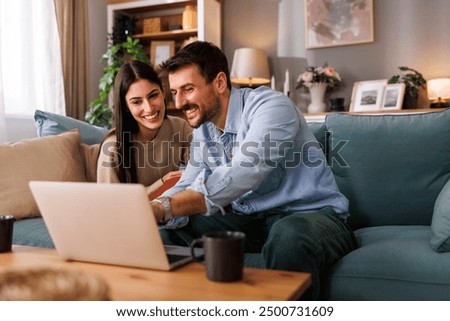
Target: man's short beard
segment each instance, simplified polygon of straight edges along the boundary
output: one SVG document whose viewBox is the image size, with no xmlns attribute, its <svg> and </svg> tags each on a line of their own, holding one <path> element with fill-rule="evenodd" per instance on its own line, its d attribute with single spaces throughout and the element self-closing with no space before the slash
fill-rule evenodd
<svg viewBox="0 0 450 321">
<path fill-rule="evenodd" d="M 217 119 L 220 114 L 220 103 L 219 99 L 216 95 L 212 104 L 203 109 L 199 119 L 195 124 L 190 124 L 191 127 L 196 128 L 200 127 L 203 124 L 209 121 L 213 122 Z"/>
</svg>

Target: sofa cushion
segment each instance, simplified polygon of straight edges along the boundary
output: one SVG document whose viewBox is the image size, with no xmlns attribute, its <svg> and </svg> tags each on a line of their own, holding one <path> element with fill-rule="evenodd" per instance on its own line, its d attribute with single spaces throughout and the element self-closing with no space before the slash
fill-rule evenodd
<svg viewBox="0 0 450 321">
<path fill-rule="evenodd" d="M 419 113 L 403 115 L 364 115 L 332 114 L 326 117 L 327 130 L 331 133 L 328 142 L 328 159 L 340 189 L 350 202 L 350 214 L 349 223 L 355 228 L 369 226 L 392 225 L 430 225 L 435 201 L 450 175 L 450 109 L 441 112 Z"/>
<path fill-rule="evenodd" d="M 431 240 L 431 245 L 434 250 L 438 252 L 450 252 L 450 179 L 439 194 L 435 204 L 432 220 L 431 227 L 433 234 Z"/>
<path fill-rule="evenodd" d="M 90 145 L 82 143 L 81 146 L 83 153 L 86 172 L 86 180 L 89 182 L 96 182 L 97 180 L 97 164 L 100 148 L 100 144 L 96 144 Z"/>
<path fill-rule="evenodd" d="M 108 130 L 105 128 L 94 126 L 88 123 L 66 116 L 56 114 L 39 110 L 36 110 L 34 117 L 38 136 L 41 137 L 59 134 L 72 129 L 78 129 L 81 137 L 81 142 L 89 145 L 99 143 Z"/>
<path fill-rule="evenodd" d="M 450 253 L 437 253 L 431 249 L 429 241 L 432 233 L 430 226 L 385 226 L 381 227 L 369 227 L 354 231 L 361 247 L 346 255 L 332 267 L 324 294 L 323 299 L 334 300 L 450 300 Z"/>
<path fill-rule="evenodd" d="M 13 244 L 24 245 L 29 246 L 49 248 L 54 248 L 54 244 L 50 236 L 47 228 L 42 218 L 43 217 L 34 217 L 32 218 L 27 218 L 18 220 L 14 223 L 13 234 Z"/>
<path fill-rule="evenodd" d="M 310 129 L 314 135 L 317 140 L 320 144 L 323 150 L 325 148 L 326 138 L 326 130 L 327 130 L 326 126 L 324 122 L 311 122 L 313 123 L 308 123 L 308 125 Z"/>
<path fill-rule="evenodd" d="M 29 181 L 34 180 L 67 181 L 86 181 L 84 161 L 80 145 L 80 134 L 76 131 L 70 131 L 59 135 L 32 139 L 22 140 L 16 143 L 6 143 L 0 145 L 0 213 L 5 213 L 14 215 L 17 220 L 26 217 L 38 216 L 40 214 L 37 207 L 28 185 Z"/>
</svg>

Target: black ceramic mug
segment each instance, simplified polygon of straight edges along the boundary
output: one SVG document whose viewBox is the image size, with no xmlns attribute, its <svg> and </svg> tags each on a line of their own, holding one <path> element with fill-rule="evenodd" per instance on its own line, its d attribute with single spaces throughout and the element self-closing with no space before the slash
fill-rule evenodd
<svg viewBox="0 0 450 321">
<path fill-rule="evenodd" d="M 209 232 L 204 234 L 203 237 L 195 240 L 191 244 L 191 253 L 195 261 L 205 261 L 207 278 L 212 281 L 225 282 L 240 281 L 243 277 L 243 266 L 244 256 L 245 234 L 241 232 L 225 231 L 217 231 L 215 232 Z M 202 244 L 204 251 L 204 256 L 198 258 L 195 254 L 195 246 Z"/>
<path fill-rule="evenodd" d="M 0 253 L 9 252 L 11 251 L 12 243 L 13 227 L 15 219 L 12 215 L 0 215 Z"/>
</svg>

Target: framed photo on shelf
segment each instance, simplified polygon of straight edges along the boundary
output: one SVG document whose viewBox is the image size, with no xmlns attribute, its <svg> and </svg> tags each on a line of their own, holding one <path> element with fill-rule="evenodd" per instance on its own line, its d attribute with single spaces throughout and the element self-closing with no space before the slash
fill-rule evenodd
<svg viewBox="0 0 450 321">
<path fill-rule="evenodd" d="M 405 84 L 403 83 L 400 83 L 396 84 L 389 84 L 385 85 L 384 89 L 383 100 L 381 105 L 381 109 L 384 110 L 399 110 L 402 108 L 403 100 L 405 92 Z"/>
<path fill-rule="evenodd" d="M 150 61 L 154 67 L 156 67 L 169 58 L 175 53 L 175 41 L 152 41 L 151 43 L 150 54 Z"/>
<path fill-rule="evenodd" d="M 347 5 L 344 6 L 340 1 L 316 0 L 304 0 L 305 30 L 305 45 L 306 49 L 320 48 L 374 42 L 374 37 L 373 0 L 347 1 Z"/>
<path fill-rule="evenodd" d="M 383 100 L 384 88 L 387 83 L 387 79 L 383 79 L 381 80 L 375 80 L 367 81 L 355 82 L 353 86 L 351 102 L 349 112 L 376 111 L 381 109 L 381 105 Z"/>
</svg>

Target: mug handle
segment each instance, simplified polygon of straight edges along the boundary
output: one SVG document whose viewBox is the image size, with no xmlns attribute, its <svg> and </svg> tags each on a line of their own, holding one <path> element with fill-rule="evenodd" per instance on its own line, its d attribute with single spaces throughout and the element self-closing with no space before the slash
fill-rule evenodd
<svg viewBox="0 0 450 321">
<path fill-rule="evenodd" d="M 195 255 L 195 246 L 198 244 L 203 244 L 203 238 L 198 238 L 200 239 L 194 239 L 191 243 L 190 245 L 191 255 L 194 260 L 194 261 L 201 262 L 204 260 L 204 255 L 198 256 Z"/>
</svg>

